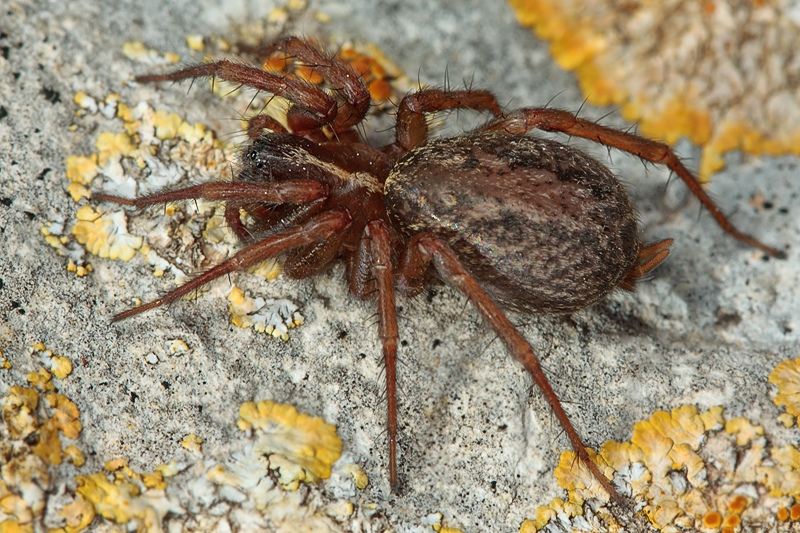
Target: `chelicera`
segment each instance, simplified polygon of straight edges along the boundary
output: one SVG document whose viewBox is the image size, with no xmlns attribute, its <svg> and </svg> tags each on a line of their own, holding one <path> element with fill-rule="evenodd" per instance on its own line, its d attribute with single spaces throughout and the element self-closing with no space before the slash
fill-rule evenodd
<svg viewBox="0 0 800 533">
<path fill-rule="evenodd" d="M 578 456 L 615 500 L 621 501 L 617 491 L 596 466 L 547 379 L 530 344 L 508 319 L 503 309 L 540 313 L 567 313 L 587 307 L 617 288 L 629 290 L 668 256 L 671 239 L 652 244 L 642 243 L 633 206 L 618 179 L 602 164 L 569 145 L 524 135 L 536 129 L 585 138 L 665 166 L 678 175 L 727 233 L 775 258 L 784 254 L 736 230 L 668 146 L 575 117 L 569 112 L 541 106 L 504 111 L 489 91 L 424 89 L 404 96 L 397 109 L 395 142 L 379 148 L 366 145 L 357 131 L 370 106 L 370 96 L 361 78 L 348 64 L 328 56 L 319 46 L 296 37 L 289 37 L 260 48 L 265 57 L 281 52 L 315 69 L 333 90 L 327 91 L 291 75 L 224 60 L 188 67 L 169 74 L 138 76 L 140 83 L 216 77 L 284 97 L 291 103 L 284 125 L 262 113 L 248 122 L 249 141 L 242 149 L 238 171 L 232 182 L 213 182 L 132 199 L 96 193 L 95 198 L 137 207 L 196 198 L 225 201 L 225 220 L 244 245 L 241 251 L 165 296 L 115 316 L 119 321 L 173 301 L 215 279 L 281 255 L 287 276 L 305 278 L 322 272 L 338 259 L 344 260 L 350 292 L 358 298 L 376 297 L 386 379 L 390 487 L 398 486 L 396 375 L 398 333 L 395 290 L 411 296 L 420 293 L 433 274 L 457 288 L 472 302 L 510 352 L 525 367 L 551 407 Z M 429 138 L 427 115 L 456 108 L 492 113 L 490 122 L 466 134 L 450 138 Z"/>
</svg>

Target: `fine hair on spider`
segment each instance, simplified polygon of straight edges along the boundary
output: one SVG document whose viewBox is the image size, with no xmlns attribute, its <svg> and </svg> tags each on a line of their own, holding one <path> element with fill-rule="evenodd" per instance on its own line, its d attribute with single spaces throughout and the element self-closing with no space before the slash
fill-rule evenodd
<svg viewBox="0 0 800 533">
<path fill-rule="evenodd" d="M 630 290 L 669 255 L 670 239 L 646 245 L 641 239 L 634 209 L 621 183 L 602 163 L 563 143 L 527 135 L 533 129 L 584 138 L 634 155 L 647 162 L 665 165 L 686 184 L 727 234 L 773 257 L 785 255 L 736 229 L 667 145 L 576 117 L 573 113 L 548 107 L 526 107 L 504 112 L 491 92 L 484 90 L 419 89 L 404 96 L 396 110 L 395 141 L 379 148 L 367 145 L 357 130 L 371 106 L 371 97 L 362 79 L 348 63 L 330 56 L 314 42 L 290 36 L 256 48 L 263 58 L 279 52 L 315 69 L 334 90 L 326 91 L 289 73 L 278 73 L 224 59 L 188 67 L 170 73 L 139 76 L 137 82 L 181 81 L 211 76 L 285 98 L 289 103 L 284 124 L 262 113 L 250 119 L 237 173 L 231 182 L 215 181 L 132 199 L 97 193 L 94 198 L 135 207 L 199 198 L 225 202 L 225 220 L 244 246 L 235 255 L 154 301 L 118 314 L 116 322 L 174 301 L 217 278 L 281 255 L 285 274 L 298 279 L 315 275 L 342 259 L 350 292 L 356 297 L 377 299 L 378 329 L 385 367 L 389 482 L 393 490 L 398 488 L 396 371 L 398 336 L 396 291 L 412 296 L 420 293 L 431 276 L 437 276 L 465 295 L 515 358 L 523 365 L 548 403 L 577 455 L 616 503 L 624 500 L 594 462 L 548 381 L 530 344 L 508 319 L 504 309 L 541 314 L 565 314 L 588 307 L 616 289 Z M 462 109 L 489 113 L 494 117 L 482 126 L 456 137 L 430 138 L 427 117 L 434 113 Z"/>
</svg>

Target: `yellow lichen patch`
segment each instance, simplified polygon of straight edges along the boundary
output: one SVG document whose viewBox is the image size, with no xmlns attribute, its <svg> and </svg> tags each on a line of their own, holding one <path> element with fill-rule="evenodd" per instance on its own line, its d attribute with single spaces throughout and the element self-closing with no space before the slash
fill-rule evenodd
<svg viewBox="0 0 800 533">
<path fill-rule="evenodd" d="M 29 378 L 39 389 L 11 385 L 6 395 L 0 401 L 2 408 L 0 431 L 0 531 L 32 531 L 43 523 L 63 525 L 68 533 L 76 533 L 88 526 L 92 518 L 79 510 L 80 504 L 72 500 L 69 492 L 58 495 L 59 504 L 55 505 L 52 499 L 55 481 L 52 476 L 52 467 L 61 464 L 65 456 L 77 468 L 86 461 L 81 451 L 74 444 L 62 449 L 61 436 L 72 439 L 78 438 L 81 428 L 77 406 L 61 394 L 47 393 L 41 402 L 41 392 L 51 388 L 50 375 L 46 370 L 40 368 L 40 372 L 31 372 Z M 32 347 L 33 353 L 49 353 L 41 342 Z"/>
<path fill-rule="evenodd" d="M 130 135 L 123 133 L 103 132 L 98 137 L 95 143 L 97 151 L 97 164 L 102 167 L 106 166 L 111 162 L 119 161 L 123 157 L 130 157 L 136 154 L 136 148 Z"/>
<path fill-rule="evenodd" d="M 149 48 L 141 42 L 137 41 L 130 41 L 123 44 L 122 50 L 123 54 L 131 60 L 141 63 L 145 63 L 151 65 L 155 65 L 174 64 L 180 61 L 180 55 L 169 52 L 162 55 L 155 50 Z"/>
<path fill-rule="evenodd" d="M 79 277 L 85 276 L 93 271 L 93 267 L 89 262 L 84 265 L 80 265 L 76 264 L 74 260 L 70 259 L 68 260 L 67 269 L 68 271 L 73 272 Z"/>
<path fill-rule="evenodd" d="M 53 375 L 60 379 L 64 379 L 71 373 L 73 368 L 70 360 L 65 357 L 61 356 L 53 356 L 53 365 L 51 369 L 53 373 Z"/>
<path fill-rule="evenodd" d="M 765 530 L 790 531 L 777 524 L 789 524 L 790 508 L 800 493 L 800 450 L 792 446 L 766 448 L 767 437 L 762 428 L 743 418 L 725 419 L 719 406 L 699 414 L 694 406 L 682 406 L 670 412 L 659 412 L 634 426 L 633 438 L 627 443 L 608 442 L 601 446 L 595 461 L 623 494 L 627 493 L 656 530 L 675 533 L 686 530 L 715 531 Z M 557 499 L 537 509 L 535 517 L 525 522 L 521 531 L 559 531 L 572 530 L 605 532 L 625 530 L 615 513 L 604 505 L 608 498 L 600 486 L 592 487 L 594 481 L 572 452 L 564 452 L 555 473 L 560 485 L 569 491 L 567 500 Z M 710 476 L 708 464 L 713 466 Z"/>
<path fill-rule="evenodd" d="M 757 469 L 758 481 L 768 488 L 771 495 L 776 497 L 785 496 L 795 497 L 800 496 L 800 450 L 791 446 L 775 447 L 771 450 L 772 464 L 762 464 Z"/>
<path fill-rule="evenodd" d="M 52 421 L 54 427 L 60 431 L 68 438 L 73 440 L 77 439 L 82 429 L 82 425 L 79 419 L 80 414 L 76 405 L 63 394 L 55 393 L 50 393 L 45 396 L 45 399 L 53 411 L 52 417 L 48 420 Z"/>
<path fill-rule="evenodd" d="M 86 499 L 79 495 L 70 503 L 63 506 L 59 513 L 65 520 L 65 533 L 76 533 L 85 529 L 92 523 L 96 515 L 94 508 Z"/>
<path fill-rule="evenodd" d="M 184 448 L 194 453 L 199 454 L 203 451 L 201 447 L 204 440 L 193 433 L 186 436 L 183 440 L 181 444 Z"/>
<path fill-rule="evenodd" d="M 231 244 L 236 242 L 236 235 L 226 222 L 224 214 L 225 208 L 220 205 L 215 208 L 213 216 L 209 218 L 203 231 L 203 238 L 212 243 L 227 243 Z"/>
<path fill-rule="evenodd" d="M 39 342 L 31 347 L 31 355 L 37 356 L 42 365 L 51 372 L 57 379 L 64 379 L 71 373 L 73 368 L 71 362 L 67 357 L 56 355 L 45 347 L 43 343 Z M 44 381 L 50 381 L 49 374 Z M 40 372 L 45 370 L 41 368 Z"/>
<path fill-rule="evenodd" d="M 769 382 L 774 384 L 778 387 L 778 392 L 774 399 L 775 405 L 785 407 L 788 414 L 795 418 L 800 417 L 800 358 L 793 360 L 782 361 L 773 371 L 769 377 Z"/>
<path fill-rule="evenodd" d="M 176 339 L 171 341 L 169 345 L 169 350 L 170 354 L 175 355 L 179 355 L 187 353 L 191 350 L 188 345 L 183 339 Z"/>
<path fill-rule="evenodd" d="M 735 418 L 728 421 L 725 425 L 726 432 L 736 437 L 738 446 L 743 446 L 749 443 L 753 440 L 764 435 L 764 430 L 762 426 L 755 425 L 745 418 Z"/>
<path fill-rule="evenodd" d="M 67 157 L 66 166 L 66 176 L 71 182 L 67 189 L 75 202 L 79 201 L 82 198 L 88 198 L 90 193 L 87 187 L 98 174 L 97 153 L 90 156 L 71 155 Z"/>
<path fill-rule="evenodd" d="M 34 372 L 30 372 L 27 377 L 27 381 L 33 386 L 42 391 L 51 391 L 55 388 L 52 382 L 52 374 L 43 368 L 41 368 Z"/>
<path fill-rule="evenodd" d="M 76 243 L 70 234 L 65 234 L 65 225 L 63 220 L 49 221 L 39 229 L 46 241 L 50 246 L 56 249 L 59 255 L 67 257 L 67 270 L 75 273 L 80 277 L 84 276 L 93 271 L 93 267 L 85 259 L 86 254 L 84 248 Z"/>
<path fill-rule="evenodd" d="M 185 122 L 178 114 L 154 109 L 144 101 L 132 107 L 121 102 L 118 95 L 110 95 L 101 103 L 82 92 L 76 99 L 86 112 L 101 113 L 110 120 L 122 121 L 123 132 L 101 132 L 95 142 L 96 152 L 88 156 L 72 156 L 68 157 L 69 177 L 86 190 L 100 183 L 104 193 L 129 198 L 170 187 L 177 188 L 181 180 L 192 183 L 207 180 L 230 180 L 234 148 L 219 140 L 214 132 L 203 124 Z M 42 229 L 45 239 L 63 255 L 68 256 L 68 268 L 82 276 L 93 269 L 83 259 L 86 252 L 105 258 L 130 260 L 138 249 L 154 269 L 154 275 L 173 274 L 175 283 L 179 285 L 186 281 L 188 275 L 178 265 L 196 269 L 230 255 L 236 242 L 235 235 L 224 226 L 223 207 L 218 203 L 199 199 L 193 202 L 169 203 L 163 214 L 156 210 L 132 215 L 137 218 L 131 225 L 136 225 L 142 217 L 155 216 L 166 220 L 146 222 L 152 227 L 147 236 L 154 241 L 145 245 L 144 238 L 128 233 L 125 210 L 116 206 L 95 208 L 87 206 L 79 209 L 70 231 L 63 232 L 64 222 L 52 222 Z M 206 221 L 209 229 L 203 232 L 216 246 L 205 246 L 197 232 L 198 221 Z M 178 258 L 169 242 L 180 242 Z M 276 337 L 286 334 L 279 327 Z M 222 238 L 212 239 L 215 230 Z M 196 292 L 186 298 L 196 297 Z"/>
<path fill-rule="evenodd" d="M 267 401 L 255 402 L 247 402 L 240 407 L 240 419 L 237 424 L 243 430 L 256 432 L 257 440 L 254 449 L 260 454 L 269 456 L 271 464 L 274 459 L 284 469 L 288 469 L 292 463 L 301 469 L 292 471 L 291 480 L 315 482 L 330 477 L 332 464 L 339 459 L 342 449 L 342 443 L 336 432 L 336 428 L 322 419 L 298 412 L 294 406 Z"/>
<path fill-rule="evenodd" d="M 162 140 L 173 139 L 177 136 L 183 121 L 179 115 L 161 110 L 157 110 L 153 115 L 152 119 L 155 130 L 155 134 L 157 138 Z"/>
<path fill-rule="evenodd" d="M 365 489 L 369 483 L 369 479 L 366 473 L 360 465 L 354 464 L 348 464 L 343 467 L 343 470 L 353 478 L 356 487 L 361 490 Z"/>
<path fill-rule="evenodd" d="M 199 52 L 203 51 L 205 47 L 202 35 L 193 34 L 187 36 L 186 39 L 187 45 L 191 50 Z"/>
<path fill-rule="evenodd" d="M 294 303 L 288 300 L 267 300 L 261 297 L 253 298 L 248 296 L 239 288 L 235 285 L 227 297 L 230 304 L 231 322 L 236 326 L 242 328 L 251 328 L 256 331 L 269 334 L 275 337 L 285 340 L 289 339 L 288 330 L 304 323 L 304 317 L 299 313 L 298 308 Z"/>
<path fill-rule="evenodd" d="M 84 206 L 76 213 L 77 221 L 71 231 L 77 242 L 85 246 L 87 251 L 102 258 L 118 259 L 124 261 L 129 261 L 135 254 L 137 249 L 141 248 L 143 241 L 142 237 L 130 235 L 127 230 L 127 222 L 124 212 L 118 211 L 102 213 L 94 210 L 89 206 Z"/>
<path fill-rule="evenodd" d="M 55 393 L 50 393 L 45 396 L 45 400 L 52 410 L 51 418 L 46 418 L 38 429 L 38 440 L 32 448 L 33 453 L 47 463 L 56 465 L 61 464 L 65 455 L 60 436 L 61 433 L 66 437 L 73 440 L 78 438 L 82 429 L 82 425 L 79 419 L 79 412 L 76 405 L 63 395 Z M 70 450 L 68 457 L 74 460 L 78 456 L 79 450 Z"/>
<path fill-rule="evenodd" d="M 34 389 L 15 386 L 9 388 L 9 394 L 3 398 L 2 403 L 3 419 L 8 430 L 13 438 L 17 438 L 24 439 L 38 429 L 39 423 L 36 413 L 39 400 L 39 393 Z"/>
<path fill-rule="evenodd" d="M 140 479 L 119 472 L 114 477 L 102 472 L 76 477 L 77 492 L 92 505 L 96 513 L 118 524 L 134 525 L 144 531 L 161 531 L 161 525 L 165 516 L 169 513 L 184 513 L 183 509 L 164 495 L 163 490 L 146 488 Z"/>
<path fill-rule="evenodd" d="M 70 445 L 63 449 L 65 457 L 75 466 L 78 467 L 84 466 L 86 460 L 84 455 L 82 451 L 74 445 Z"/>
<path fill-rule="evenodd" d="M 283 271 L 282 263 L 275 259 L 271 259 L 262 262 L 250 269 L 249 271 L 254 274 L 259 275 L 269 280 L 276 279 Z"/>
<path fill-rule="evenodd" d="M 800 48 L 800 19 L 790 13 L 790 4 L 778 2 L 752 2 L 747 0 L 694 2 L 669 1 L 629 3 L 623 8 L 609 0 L 589 4 L 576 0 L 509 0 L 521 24 L 532 27 L 538 36 L 550 42 L 552 55 L 563 68 L 575 71 L 588 101 L 593 104 L 621 106 L 626 119 L 638 123 L 641 134 L 671 143 L 683 136 L 704 147 L 698 176 L 704 180 L 723 166 L 723 153 L 736 149 L 758 154 L 800 153 L 800 87 L 795 81 L 800 72 L 795 52 Z"/>
<path fill-rule="evenodd" d="M 583 462 L 576 460 L 573 452 L 563 452 L 559 464 L 556 468 L 554 475 L 562 487 L 569 488 L 570 492 L 570 504 L 582 505 L 586 498 L 603 492 L 602 487 Z M 590 450 L 590 454 L 602 471 L 606 465 L 604 465 L 602 459 L 597 460 L 597 455 Z"/>
</svg>

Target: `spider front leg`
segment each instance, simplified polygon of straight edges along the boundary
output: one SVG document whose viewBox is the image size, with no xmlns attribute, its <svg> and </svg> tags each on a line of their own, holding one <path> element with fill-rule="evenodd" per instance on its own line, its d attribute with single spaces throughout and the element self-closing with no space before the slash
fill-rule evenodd
<svg viewBox="0 0 800 533">
<path fill-rule="evenodd" d="M 400 272 L 401 284 L 410 287 L 421 286 L 424 274 L 429 264 L 433 263 L 442 279 L 450 283 L 467 296 L 504 344 L 506 348 L 526 369 L 550 406 L 561 426 L 571 443 L 576 455 L 585 465 L 613 500 L 619 504 L 624 504 L 624 500 L 592 460 L 585 446 L 548 381 L 530 344 L 510 321 L 496 303 L 489 297 L 476 280 L 464 267 L 453 250 L 445 241 L 430 233 L 422 233 L 411 240 L 401 261 Z"/>
<path fill-rule="evenodd" d="M 774 257 L 784 259 L 787 255 L 782 251 L 764 244 L 758 240 L 739 231 L 720 210 L 708 195 L 692 173 L 688 170 L 668 145 L 630 133 L 603 126 L 591 121 L 575 117 L 572 113 L 562 110 L 546 108 L 523 108 L 510 113 L 486 125 L 481 131 L 500 132 L 522 135 L 534 129 L 562 133 L 583 138 L 630 153 L 653 163 L 665 165 L 681 179 L 712 215 L 723 230 L 735 238 Z"/>
<path fill-rule="evenodd" d="M 425 89 L 404 97 L 398 108 L 396 126 L 396 142 L 388 148 L 403 151 L 409 150 L 421 144 L 427 139 L 428 129 L 426 114 L 445 110 L 464 109 L 479 111 L 488 111 L 497 116 L 501 115 L 502 111 L 493 94 L 483 90 L 471 90 L 449 91 L 434 89 Z"/>
<path fill-rule="evenodd" d="M 220 201 L 239 201 L 273 203 L 307 203 L 327 196 L 328 192 L 327 186 L 319 181 L 307 179 L 297 179 L 278 182 L 263 183 L 238 181 L 234 182 L 212 182 L 175 190 L 158 193 L 133 199 L 102 193 L 93 194 L 94 199 L 102 201 L 110 201 L 121 204 L 140 208 L 151 205 L 190 199 L 202 199 Z"/>
<path fill-rule="evenodd" d="M 314 85 L 284 74 L 274 74 L 255 67 L 239 64 L 224 59 L 217 61 L 193 66 L 169 73 L 145 75 L 136 77 L 136 82 L 178 81 L 206 77 L 218 77 L 224 80 L 262 90 L 285 98 L 294 104 L 286 117 L 291 129 L 297 132 L 311 131 L 334 122 L 338 114 L 338 105 L 336 100 Z"/>
</svg>

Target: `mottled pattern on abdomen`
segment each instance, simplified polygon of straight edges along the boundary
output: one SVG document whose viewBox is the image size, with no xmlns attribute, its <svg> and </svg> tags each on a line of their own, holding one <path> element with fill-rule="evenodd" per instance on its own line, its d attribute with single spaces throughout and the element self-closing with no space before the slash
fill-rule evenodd
<svg viewBox="0 0 800 533">
<path fill-rule="evenodd" d="M 389 216 L 396 228 L 409 237 L 422 232 L 431 232 L 445 238 L 456 251 L 464 264 L 493 298 L 506 306 L 540 313 L 567 312 L 587 307 L 617 287 L 637 258 L 639 243 L 635 213 L 624 188 L 605 166 L 574 148 L 553 141 L 531 137 L 487 134 L 474 134 L 461 137 L 428 141 L 402 157 L 395 166 L 386 183 L 385 195 Z"/>
</svg>

